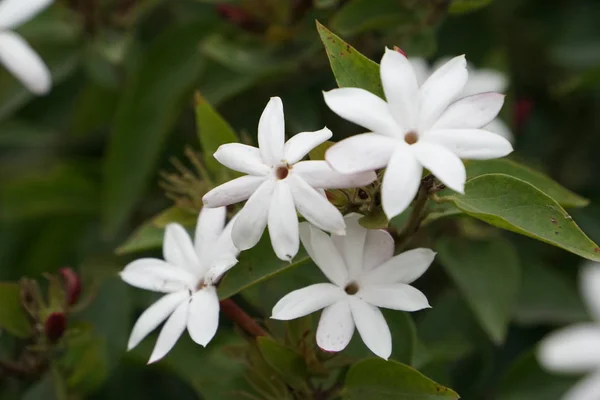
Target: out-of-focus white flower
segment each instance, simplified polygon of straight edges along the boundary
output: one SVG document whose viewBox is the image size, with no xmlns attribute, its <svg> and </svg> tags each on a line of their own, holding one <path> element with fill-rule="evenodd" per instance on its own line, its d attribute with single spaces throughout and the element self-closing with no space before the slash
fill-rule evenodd
<svg viewBox="0 0 600 400">
<path fill-rule="evenodd" d="M 312 149 L 331 138 L 332 132 L 327 128 L 314 132 L 300 132 L 284 143 L 285 138 L 283 105 L 280 98 L 272 97 L 260 118 L 258 129 L 258 148 L 238 143 L 221 145 L 213 156 L 223 165 L 248 175 L 230 181 L 208 192 L 202 199 L 206 207 L 225 206 L 248 199 L 234 224 L 232 234 L 233 241 L 239 249 L 246 250 L 256 245 L 268 224 L 273 249 L 280 259 L 289 261 L 297 254 L 299 247 L 298 221 L 296 210 L 308 221 L 323 230 L 344 235 L 345 226 L 342 214 L 329 202 L 320 189 L 347 188 L 364 186 L 376 180 L 376 174 L 372 171 L 362 171 L 358 173 L 344 174 L 335 171 L 324 161 L 301 161 Z"/>
<path fill-rule="evenodd" d="M 146 310 L 138 319 L 131 334 L 128 345 L 129 350 L 135 347 L 152 331 L 165 321 L 150 359 L 149 363 L 160 360 L 170 351 L 186 328 L 194 341 L 205 347 L 214 336 L 218 327 L 220 307 L 215 285 L 221 275 L 236 264 L 238 251 L 231 241 L 231 228 L 233 220 L 225 228 L 226 208 L 221 208 L 204 208 L 200 213 L 193 242 L 184 228 L 178 224 L 170 224 L 166 227 L 163 245 L 163 254 L 165 261 L 152 258 L 139 259 L 128 264 L 120 274 L 125 282 L 136 287 L 166 294 Z"/>
<path fill-rule="evenodd" d="M 393 350 L 390 331 L 379 307 L 410 312 L 428 308 L 429 304 L 424 294 L 409 284 L 421 276 L 428 268 L 436 255 L 432 250 L 422 248 L 411 250 L 393 257 L 394 241 L 388 233 L 382 230 L 368 230 L 359 225 L 360 214 L 346 215 L 347 236 L 328 235 L 307 223 L 301 224 L 301 240 L 307 252 L 331 283 L 319 283 L 292 292 L 282 298 L 273 308 L 272 318 L 280 320 L 292 320 L 324 308 L 319 322 L 316 337 L 317 343 L 323 350 L 333 352 L 341 351 L 348 345 L 356 327 L 364 343 L 373 353 L 387 360 Z"/>
<path fill-rule="evenodd" d="M 538 349 L 538 358 L 542 366 L 551 371 L 561 373 L 588 373 L 590 374 L 578 383 L 562 396 L 562 400 L 596 400 L 600 398 L 600 263 L 589 262 L 581 269 L 580 282 L 583 297 L 595 322 L 577 324 L 562 329 L 551 334 L 542 341 Z"/>
<path fill-rule="evenodd" d="M 483 93 L 455 100 L 463 90 L 468 78 L 465 56 L 455 57 L 436 70 L 423 84 L 419 85 L 411 63 L 400 53 L 387 48 L 380 67 L 382 84 L 387 101 L 361 88 L 339 88 L 324 93 L 325 101 L 334 112 L 346 119 L 368 129 L 372 132 L 354 136 L 337 143 L 326 152 L 326 159 L 335 170 L 344 173 L 355 173 L 387 167 L 382 184 L 382 206 L 389 220 L 407 208 L 417 192 L 424 167 L 429 170 L 450 189 L 463 193 L 466 179 L 466 171 L 461 159 L 488 159 L 502 157 L 512 152 L 512 145 L 502 136 L 479 128 L 487 125 L 496 117 L 504 102 L 504 95 L 497 93 Z"/>
<path fill-rule="evenodd" d="M 505 75 L 498 71 L 491 69 L 477 69 L 468 63 L 467 67 L 468 71 L 468 79 L 463 90 L 457 97 L 460 98 L 472 95 L 489 92 L 504 93 L 508 86 L 508 81 Z M 431 68 L 425 59 L 419 58 L 408 58 L 413 67 L 419 85 L 422 85 L 432 73 L 432 72 L 449 60 L 443 59 L 436 61 Z M 498 134 L 513 142 L 514 136 L 506 123 L 499 118 L 496 118 L 483 128 L 484 129 Z"/>
<path fill-rule="evenodd" d="M 47 93 L 51 86 L 51 76 L 49 70 L 39 56 L 27 43 L 22 37 L 12 30 L 26 22 L 51 4 L 54 0 L 0 0 L 0 62 L 33 93 L 41 95 Z"/>
</svg>

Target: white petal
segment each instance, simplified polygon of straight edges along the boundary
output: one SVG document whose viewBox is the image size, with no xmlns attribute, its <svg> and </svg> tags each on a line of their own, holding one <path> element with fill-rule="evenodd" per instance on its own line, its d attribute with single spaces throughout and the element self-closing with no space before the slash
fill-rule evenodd
<svg viewBox="0 0 600 400">
<path fill-rule="evenodd" d="M 551 334 L 542 341 L 538 349 L 538 358 L 542 366 L 554 372 L 581 373 L 591 371 L 600 368 L 600 325 L 596 324 L 581 324 L 568 327 Z"/>
<path fill-rule="evenodd" d="M 413 71 L 417 80 L 418 85 L 421 86 L 427 79 L 430 76 L 431 72 L 430 68 L 426 60 L 422 58 L 412 58 L 412 57 L 408 59 L 413 69 Z"/>
<path fill-rule="evenodd" d="M 338 88 L 323 93 L 325 101 L 331 110 L 343 118 L 349 121 L 366 128 L 370 131 L 386 136 L 397 137 L 402 131 L 392 116 L 386 102 L 379 97 L 363 89 L 357 88 Z"/>
<path fill-rule="evenodd" d="M 286 180 L 290 186 L 296 207 L 299 213 L 309 222 L 319 228 L 328 232 L 343 235 L 345 231 L 345 224 L 342 215 L 339 210 L 328 201 L 326 197 L 313 188 L 301 178 L 291 173 Z"/>
<path fill-rule="evenodd" d="M 0 30 L 11 29 L 15 28 L 28 21 L 33 18 L 37 14 L 52 4 L 53 0 L 2 0 L 0 3 Z"/>
<path fill-rule="evenodd" d="M 201 276 L 205 272 L 204 268 L 201 264 L 191 239 L 187 231 L 180 225 L 176 223 L 171 223 L 166 226 L 163 244 L 163 255 L 168 264 L 186 269 L 197 276 Z"/>
<path fill-rule="evenodd" d="M 186 290 L 195 282 L 195 278 L 191 273 L 186 270 L 169 264 L 161 260 L 157 259 L 146 258 L 133 261 L 128 264 L 120 274 L 120 277 L 128 284 L 138 288 L 165 293 Z"/>
<path fill-rule="evenodd" d="M 485 160 L 503 157 L 511 153 L 513 150 L 512 144 L 505 138 L 495 133 L 480 129 L 449 129 L 447 130 L 433 130 L 428 132 L 424 141 L 442 145 L 458 156 L 459 158 Z"/>
<path fill-rule="evenodd" d="M 194 239 L 194 245 L 196 253 L 201 263 L 206 268 L 210 267 L 209 263 L 215 250 L 215 246 L 224 229 L 226 214 L 226 207 L 211 208 L 205 207 L 200 210 L 197 222 Z"/>
<path fill-rule="evenodd" d="M 285 126 L 283 105 L 280 97 L 272 97 L 263 112 L 260 118 L 258 128 L 258 139 L 260 154 L 264 163 L 272 166 L 280 163 L 283 159 L 283 152 L 285 137 Z"/>
<path fill-rule="evenodd" d="M 500 72 L 488 69 L 479 69 L 475 70 L 469 69 L 469 76 L 466 85 L 465 85 L 461 94 L 464 96 L 468 96 L 474 94 L 486 92 L 498 92 L 502 93 L 506 90 L 508 83 L 506 76 Z"/>
<path fill-rule="evenodd" d="M 380 73 L 383 86 L 388 105 L 398 125 L 410 129 L 415 128 L 417 121 L 419 104 L 417 100 L 419 95 L 419 87 L 416 76 L 411 64 L 404 55 L 396 51 L 386 48 L 385 53 L 381 61 Z"/>
<path fill-rule="evenodd" d="M 596 372 L 591 374 L 578 382 L 564 394 L 561 398 L 561 400 L 598 400 L 600 393 L 600 372 Z"/>
<path fill-rule="evenodd" d="M 233 170 L 252 175 L 262 176 L 267 174 L 270 172 L 271 168 L 262 161 L 260 154 L 259 149 L 254 147 L 239 143 L 228 143 L 220 146 L 214 154 L 215 159 L 225 166 Z"/>
<path fill-rule="evenodd" d="M 464 186 L 466 179 L 466 171 L 464 165 L 459 157 L 446 147 L 422 140 L 411 146 L 411 150 L 417 160 L 443 183 L 451 189 L 460 193 L 464 193 Z"/>
<path fill-rule="evenodd" d="M 395 216 L 403 212 L 410 204 L 414 198 L 418 190 L 422 175 L 422 168 L 413 155 L 408 146 L 402 144 L 396 147 L 385 172 L 382 184 L 382 207 L 389 221 Z"/>
<path fill-rule="evenodd" d="M 165 295 L 162 297 L 143 312 L 136 322 L 129 339 L 127 349 L 130 350 L 137 346 L 146 336 L 160 325 L 175 309 L 180 303 L 187 300 L 189 296 L 189 292 L 185 290 Z"/>
<path fill-rule="evenodd" d="M 514 136 L 507 124 L 502 120 L 500 118 L 496 118 L 483 128 L 485 130 L 499 135 L 503 137 L 513 144 L 515 137 Z"/>
<path fill-rule="evenodd" d="M 232 228 L 232 238 L 233 242 L 238 249 L 245 250 L 252 248 L 257 244 L 261 237 L 267 224 L 268 213 L 275 184 L 274 180 L 267 180 L 255 191 L 238 214 L 236 219 Z"/>
<path fill-rule="evenodd" d="M 268 213 L 268 225 L 271 242 L 274 250 L 278 258 L 285 261 L 290 261 L 297 253 L 299 249 L 299 232 L 298 219 L 290 187 L 285 181 L 278 181 L 275 186 Z"/>
<path fill-rule="evenodd" d="M 27 89 L 36 94 L 41 95 L 48 93 L 51 86 L 51 76 L 50 72 L 45 64 L 38 54 L 32 49 L 22 37 L 10 31 L 0 32 L 0 63 L 4 65 L 16 78 L 20 80 Z"/>
<path fill-rule="evenodd" d="M 393 257 L 395 244 L 394 245 L 394 240 L 388 232 L 383 230 L 368 230 L 365 244 L 363 260 L 363 271 L 370 271 L 379 266 Z"/>
<path fill-rule="evenodd" d="M 333 235 L 331 238 L 333 242 L 343 259 L 348 271 L 349 280 L 353 280 L 360 275 L 363 269 L 363 256 L 367 232 L 367 229 L 361 226 L 358 221 L 363 216 L 355 213 L 345 215 L 344 219 L 346 223 L 346 236 L 341 236 Z"/>
<path fill-rule="evenodd" d="M 232 233 L 233 225 L 237 217 L 237 213 L 229 222 L 224 229 L 220 236 L 217 240 L 210 264 L 211 266 L 207 274 L 207 279 L 209 283 L 217 282 L 224 273 L 237 264 L 238 260 L 239 249 L 234 244 L 232 238 Z"/>
<path fill-rule="evenodd" d="M 348 270 L 343 258 L 334 244 L 333 239 L 322 231 L 310 225 L 310 234 L 308 238 L 303 237 L 303 242 L 306 248 L 310 249 L 309 254 L 315 263 L 330 281 L 338 286 L 343 287 L 348 283 Z M 307 247 L 307 239 L 311 239 Z"/>
<path fill-rule="evenodd" d="M 149 360 L 149 364 L 157 361 L 161 359 L 172 349 L 183 332 L 185 331 L 188 317 L 189 301 L 183 301 L 175 310 L 163 327 L 158 337 L 157 342 Z"/>
<path fill-rule="evenodd" d="M 424 132 L 432 126 L 452 101 L 454 101 L 463 89 L 467 80 L 468 76 L 465 57 L 464 55 L 453 58 L 434 72 L 421 87 L 420 100 L 419 131 Z"/>
<path fill-rule="evenodd" d="M 505 97 L 502 93 L 486 92 L 465 97 L 451 104 L 434 124 L 431 129 L 478 129 L 490 123 L 498 114 L 503 106 Z"/>
<path fill-rule="evenodd" d="M 396 140 L 380 135 L 372 133 L 367 133 L 358 135 L 352 136 L 337 143 L 328 149 L 325 156 L 327 162 L 336 170 L 342 173 L 348 174 L 374 170 L 385 167 L 388 163 L 391 156 L 398 143 Z"/>
<path fill-rule="evenodd" d="M 311 242 L 311 235 L 313 227 L 310 223 L 306 222 L 299 223 L 299 233 L 301 242 L 307 253 L 311 259 L 315 260 L 315 254 Z"/>
<path fill-rule="evenodd" d="M 600 263 L 588 261 L 583 266 L 580 273 L 580 285 L 583 299 L 584 299 L 589 310 L 596 320 L 600 322 Z"/>
<path fill-rule="evenodd" d="M 395 283 L 401 283 L 410 284 L 420 277 L 429 268 L 435 257 L 436 253 L 429 249 L 423 248 L 417 248 L 402 253 L 390 259 L 384 263 L 370 271 L 366 272 L 359 280 L 360 284 L 368 286 Z"/>
<path fill-rule="evenodd" d="M 368 303 L 377 307 L 385 308 L 409 312 L 417 311 L 426 308 L 430 308 L 429 302 L 424 294 L 417 289 L 409 285 L 401 283 L 390 283 L 388 284 L 361 287 L 356 296 Z"/>
<path fill-rule="evenodd" d="M 316 336 L 316 341 L 318 346 L 325 351 L 330 352 L 338 352 L 347 347 L 353 335 L 355 326 L 348 301 L 344 300 L 335 303 L 325 308 L 322 313 L 319 321 Z"/>
<path fill-rule="evenodd" d="M 340 300 L 344 299 L 346 295 L 342 289 L 332 284 L 326 283 L 318 283 L 289 293 L 277 302 L 273 309 L 271 318 L 279 320 L 290 320 L 302 317 L 309 314 L 326 307 Z"/>
<path fill-rule="evenodd" d="M 258 188 L 265 181 L 266 177 L 247 175 L 234 179 L 219 186 L 213 189 L 204 195 L 202 199 L 205 207 L 221 207 L 237 203 L 248 199 Z"/>
<path fill-rule="evenodd" d="M 390 357 L 392 349 L 392 343 L 390 330 L 380 310 L 376 307 L 366 303 L 355 296 L 349 296 L 349 300 L 352 314 L 356 327 L 365 345 L 376 355 L 386 360 Z"/>
<path fill-rule="evenodd" d="M 350 174 L 346 174 L 335 171 L 326 161 L 317 160 L 315 161 L 302 161 L 294 165 L 293 169 L 293 173 L 298 175 L 311 186 L 315 188 L 333 189 L 354 188 L 368 185 L 378 178 L 374 171 L 369 171 Z"/>
<path fill-rule="evenodd" d="M 295 164 L 307 155 L 311 150 L 330 139 L 334 134 L 326 127 L 318 131 L 312 132 L 302 132 L 295 135 L 286 142 L 284 146 L 284 159 L 289 164 Z"/>
<path fill-rule="evenodd" d="M 187 324 L 187 328 L 191 338 L 197 343 L 203 346 L 208 344 L 217 332 L 219 321 L 219 302 L 216 290 L 214 286 L 207 286 L 200 290 L 193 295 L 190 302 Z"/>
</svg>

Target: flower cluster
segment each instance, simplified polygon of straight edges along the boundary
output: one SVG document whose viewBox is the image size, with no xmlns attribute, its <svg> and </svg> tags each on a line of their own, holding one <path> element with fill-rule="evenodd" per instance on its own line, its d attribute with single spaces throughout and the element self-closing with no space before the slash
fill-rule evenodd
<svg viewBox="0 0 600 400">
<path fill-rule="evenodd" d="M 320 283 L 292 292 L 280 300 L 273 309 L 272 318 L 282 320 L 294 319 L 324 308 L 316 334 L 318 345 L 326 351 L 341 351 L 348 344 L 356 327 L 366 346 L 379 356 L 387 359 L 391 353 L 391 334 L 379 307 L 411 312 L 430 307 L 425 295 L 409 284 L 422 275 L 433 261 L 435 253 L 427 249 L 416 249 L 394 256 L 394 241 L 386 231 L 365 229 L 358 222 L 360 214 L 344 215 L 328 201 L 324 189 L 357 188 L 377 180 L 376 170 L 386 168 L 382 184 L 382 208 L 390 219 L 406 210 L 415 196 L 425 167 L 450 189 L 463 193 L 466 177 L 462 158 L 485 159 L 505 156 L 513 150 L 510 142 L 502 136 L 484 129 L 495 119 L 503 104 L 504 95 L 492 92 L 464 93 L 468 75 L 465 57 L 459 56 L 445 63 L 421 83 L 418 78 L 420 74 L 402 53 L 387 49 L 381 61 L 381 79 L 387 101 L 361 88 L 339 88 L 324 93 L 325 102 L 337 115 L 366 128 L 369 132 L 345 139 L 329 148 L 324 160 L 303 160 L 309 152 L 332 137 L 330 129 L 298 133 L 286 142 L 283 104 L 278 97 L 271 98 L 260 118 L 258 126 L 258 147 L 235 143 L 222 145 L 213 156 L 222 164 L 244 175 L 211 190 L 203 198 L 204 208 L 200 213 L 194 246 L 181 225 L 170 225 L 165 231 L 164 260 L 146 259 L 134 261 L 121 273 L 125 281 L 140 288 L 169 293 L 148 309 L 135 324 L 129 345 L 131 349 L 168 317 L 150 361 L 158 360 L 168 352 L 186 327 L 194 341 L 204 346 L 210 341 L 217 329 L 219 305 L 215 285 L 224 272 L 235 265 L 237 252 L 255 247 L 267 227 L 275 255 L 288 262 L 298 253 L 301 242 L 309 255 L 331 283 Z M 224 229 L 225 207 L 243 201 L 247 202 Z M 298 213 L 307 221 L 299 224 Z"/>
</svg>

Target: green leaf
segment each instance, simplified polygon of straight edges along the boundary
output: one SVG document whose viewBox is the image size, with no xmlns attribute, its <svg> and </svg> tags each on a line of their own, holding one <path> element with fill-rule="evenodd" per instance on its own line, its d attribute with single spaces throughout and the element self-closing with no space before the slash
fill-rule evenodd
<svg viewBox="0 0 600 400">
<path fill-rule="evenodd" d="M 383 98 L 384 96 L 379 73 L 379 68 L 378 64 L 369 59 L 329 30 L 317 21 L 317 29 L 324 45 L 329 59 L 332 70 L 339 87 L 353 87 L 365 89 Z"/>
<path fill-rule="evenodd" d="M 352 0 L 344 5 L 334 16 L 331 21 L 331 28 L 343 35 L 352 35 L 371 30 L 387 28 L 399 28 L 419 22 L 417 15 L 411 10 L 402 6 L 401 3 L 395 0 L 379 0 L 375 2 L 368 0 Z"/>
<path fill-rule="evenodd" d="M 457 286 L 482 327 L 494 342 L 498 344 L 503 342 L 506 336 L 508 325 L 517 300 L 521 274 L 518 256 L 516 252 L 509 242 L 496 238 L 492 241 L 471 241 L 447 238 L 440 241 L 437 246 L 439 259 L 448 274 Z"/>
<path fill-rule="evenodd" d="M 346 376 L 345 383 L 342 393 L 343 398 L 361 400 L 366 399 L 389 400 L 426 400 L 449 399 L 459 399 L 458 394 L 446 387 L 439 385 L 411 367 L 394 361 L 388 361 L 380 359 L 369 359 L 357 363 L 351 367 Z"/>
<path fill-rule="evenodd" d="M 477 218 L 494 226 L 525 235 L 561 248 L 585 258 L 595 261 L 600 261 L 600 247 L 587 237 L 575 223 L 570 215 L 554 200 L 541 191 L 525 181 L 503 174 L 486 174 L 468 180 L 465 187 L 465 195 L 455 194 L 443 198 L 443 200 L 453 201 L 454 205 L 470 216 Z"/>
<path fill-rule="evenodd" d="M 466 162 L 467 176 L 470 178 L 485 174 L 496 173 L 500 173 L 512 176 L 518 178 L 531 184 L 555 200 L 564 207 L 583 207 L 589 204 L 589 200 L 584 198 L 564 187 L 546 175 L 514 161 L 506 158 L 501 159 L 487 160 L 475 160 Z"/>
<path fill-rule="evenodd" d="M 258 244 L 250 250 L 241 253 L 239 259 L 239 263 L 231 270 L 227 273 L 218 287 L 219 299 L 226 299 L 242 291 L 247 288 L 270 278 L 280 273 L 285 270 L 300 266 L 304 268 L 310 259 L 302 248 L 291 263 L 278 259 L 273 251 L 270 239 L 268 235 L 264 234 Z"/>
<path fill-rule="evenodd" d="M 306 385 L 305 381 L 308 375 L 308 370 L 305 361 L 301 355 L 289 347 L 282 345 L 267 337 L 259 337 L 257 340 L 258 347 L 264 359 L 277 373 L 281 375 L 282 379 L 291 386 L 295 388 L 302 387 Z"/>
<path fill-rule="evenodd" d="M 172 28 L 160 34 L 143 56 L 138 68 L 132 72 L 126 85 L 117 112 L 106 155 L 104 208 L 104 228 L 107 233 L 113 234 L 120 229 L 133 210 L 152 176 L 162 145 L 193 89 L 202 67 L 202 58 L 197 48 L 199 41 L 210 24 L 196 22 Z"/>
<path fill-rule="evenodd" d="M 325 160 L 325 154 L 327 150 L 335 144 L 336 143 L 331 141 L 327 141 L 314 148 L 309 152 L 309 156 L 310 160 Z"/>
<path fill-rule="evenodd" d="M 203 150 L 204 160 L 208 169 L 217 176 L 224 167 L 213 156 L 220 145 L 227 143 L 238 142 L 239 138 L 233 129 L 200 93 L 196 91 L 195 100 L 195 105 L 196 123 L 198 132 L 198 136 Z"/>
<path fill-rule="evenodd" d="M 452 14 L 462 14 L 470 12 L 476 11 L 491 4 L 493 0 L 453 0 L 450 6 L 448 11 Z"/>
<path fill-rule="evenodd" d="M 0 283 L 0 328 L 5 330 L 12 335 L 22 338 L 29 337 L 33 332 L 33 328 L 26 313 L 21 304 L 20 286 L 16 283 Z"/>
</svg>

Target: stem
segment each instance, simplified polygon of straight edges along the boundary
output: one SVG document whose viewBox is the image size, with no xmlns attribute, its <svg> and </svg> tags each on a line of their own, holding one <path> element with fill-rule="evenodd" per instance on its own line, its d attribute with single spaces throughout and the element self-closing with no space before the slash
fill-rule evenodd
<svg viewBox="0 0 600 400">
<path fill-rule="evenodd" d="M 231 299 L 225 299 L 220 302 L 221 309 L 227 316 L 231 320 L 252 337 L 255 338 L 262 336 L 269 336 L 269 334 L 252 318 Z"/>
<path fill-rule="evenodd" d="M 400 249 L 404 249 L 412 237 L 419 229 L 426 216 L 426 210 L 429 196 L 434 186 L 434 175 L 429 175 L 422 179 L 414 204 L 411 214 L 407 222 L 402 231 L 398 233 L 398 245 Z"/>
</svg>

